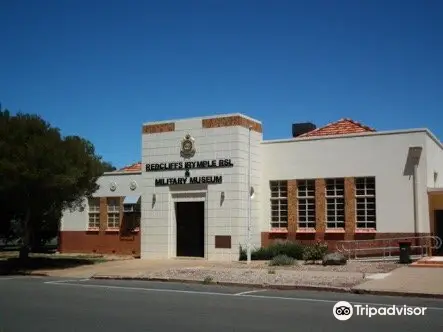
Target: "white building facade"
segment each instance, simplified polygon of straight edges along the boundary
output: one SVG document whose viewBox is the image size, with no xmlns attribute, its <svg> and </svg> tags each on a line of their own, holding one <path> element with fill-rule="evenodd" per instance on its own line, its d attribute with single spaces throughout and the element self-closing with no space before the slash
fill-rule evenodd
<svg viewBox="0 0 443 332">
<path fill-rule="evenodd" d="M 81 211 L 66 211 L 61 222 L 60 252 L 89 252 L 139 255 L 143 258 L 199 257 L 210 260 L 238 260 L 240 247 L 246 248 L 249 236 L 253 247 L 267 246 L 277 239 L 306 242 L 321 240 L 333 245 L 338 241 L 414 236 L 432 234 L 442 235 L 443 214 L 437 212 L 443 209 L 443 189 L 443 147 L 439 140 L 426 129 L 379 132 L 348 119 L 344 119 L 317 129 L 310 126 L 300 126 L 289 140 L 263 141 L 262 123 L 239 113 L 221 116 L 169 121 L 144 124 L 142 132 L 142 162 L 120 171 L 104 174 L 99 180 L 100 188 Z"/>
</svg>

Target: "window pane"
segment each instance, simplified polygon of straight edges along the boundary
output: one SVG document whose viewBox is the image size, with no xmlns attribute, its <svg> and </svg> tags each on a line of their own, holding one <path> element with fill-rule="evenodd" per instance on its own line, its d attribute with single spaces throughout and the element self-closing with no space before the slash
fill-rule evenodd
<svg viewBox="0 0 443 332">
<path fill-rule="evenodd" d="M 356 199 L 356 210 L 357 228 L 375 228 L 376 215 L 375 188 L 375 177 L 363 177 L 355 179 L 355 185 L 357 198 Z"/>
</svg>

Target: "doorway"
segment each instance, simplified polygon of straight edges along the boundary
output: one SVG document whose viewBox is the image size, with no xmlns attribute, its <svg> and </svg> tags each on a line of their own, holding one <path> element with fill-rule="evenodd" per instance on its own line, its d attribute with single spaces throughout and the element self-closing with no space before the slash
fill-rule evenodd
<svg viewBox="0 0 443 332">
<path fill-rule="evenodd" d="M 434 231 L 434 235 L 439 237 L 439 238 L 443 240 L 443 210 L 435 210 L 435 215 L 434 224 L 435 226 Z M 443 255 L 443 245 L 441 246 L 439 250 L 437 250 L 436 254 L 439 255 Z"/>
<path fill-rule="evenodd" d="M 177 234 L 177 246 L 176 248 L 178 257 L 204 257 L 204 213 L 205 201 L 200 201 L 198 202 L 177 202 L 175 203 Z"/>
</svg>

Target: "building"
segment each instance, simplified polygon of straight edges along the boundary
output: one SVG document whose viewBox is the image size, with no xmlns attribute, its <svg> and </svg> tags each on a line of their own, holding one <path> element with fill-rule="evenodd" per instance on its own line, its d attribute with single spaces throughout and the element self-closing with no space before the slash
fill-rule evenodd
<svg viewBox="0 0 443 332">
<path fill-rule="evenodd" d="M 61 222 L 60 252 L 89 252 L 139 255 L 143 258 L 170 258 L 178 256 L 194 256 L 214 260 L 238 260 L 240 246 L 246 247 L 248 233 L 254 247 L 265 246 L 276 239 L 284 239 L 306 241 L 323 240 L 331 244 L 341 240 L 370 239 L 433 234 L 443 235 L 443 145 L 428 129 L 397 130 L 380 132 L 349 119 L 343 119 L 320 128 L 310 124 L 293 124 L 293 137 L 289 139 L 263 141 L 261 122 L 240 114 L 149 123 L 142 126 L 142 162 L 117 171 L 104 174 L 99 180 L 100 188 L 82 210 L 66 211 Z"/>
</svg>

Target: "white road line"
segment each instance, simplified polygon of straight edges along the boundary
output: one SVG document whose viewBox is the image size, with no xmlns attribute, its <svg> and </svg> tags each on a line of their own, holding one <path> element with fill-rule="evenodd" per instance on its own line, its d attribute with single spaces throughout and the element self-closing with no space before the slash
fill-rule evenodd
<svg viewBox="0 0 443 332">
<path fill-rule="evenodd" d="M 220 296 L 248 298 L 252 298 L 274 300 L 283 300 L 303 302 L 322 303 L 330 303 L 336 304 L 339 300 L 314 299 L 310 298 L 293 298 L 289 297 L 267 296 L 261 295 L 247 294 L 240 296 L 236 294 L 222 293 L 213 292 L 195 291 L 182 290 L 166 289 L 144 288 L 121 286 L 102 285 L 80 284 L 71 283 L 67 280 L 66 282 L 44 282 L 47 284 L 62 286 L 73 286 L 89 288 L 119 289 L 126 290 L 133 290 L 149 292 L 181 293 L 185 294 L 204 295 Z M 390 306 L 394 305 L 393 303 L 380 303 L 362 302 L 348 301 L 353 304 L 357 304 L 373 306 Z M 426 306 L 427 310 L 443 311 L 443 307 L 432 307 Z M 398 306 L 404 304 L 395 304 Z M 420 304 L 416 306 L 421 307 Z M 410 305 L 413 307 L 415 305 Z"/>
<path fill-rule="evenodd" d="M 243 295 L 255 293 L 260 292 L 264 292 L 267 290 L 251 290 L 253 291 L 249 291 L 241 292 L 233 295 L 238 296 L 243 296 Z"/>
<path fill-rule="evenodd" d="M 117 289 L 130 290 L 134 290 L 150 292 L 159 292 L 180 293 L 200 295 L 209 295 L 228 296 L 232 296 L 235 294 L 229 294 L 212 292 L 196 291 L 179 290 L 167 289 L 158 289 L 131 287 L 121 286 L 101 285 L 97 285 L 74 283 L 69 282 L 74 280 L 67 280 L 65 281 L 60 281 L 44 282 L 47 284 L 66 286 L 88 287 L 93 288 Z"/>
<path fill-rule="evenodd" d="M 48 284 L 62 284 L 72 282 L 76 282 L 87 281 L 91 279 L 70 279 L 68 280 L 62 280 L 48 281 L 43 283 Z"/>
<path fill-rule="evenodd" d="M 20 279 L 20 277 L 0 277 L 0 280 L 9 280 Z"/>
</svg>

